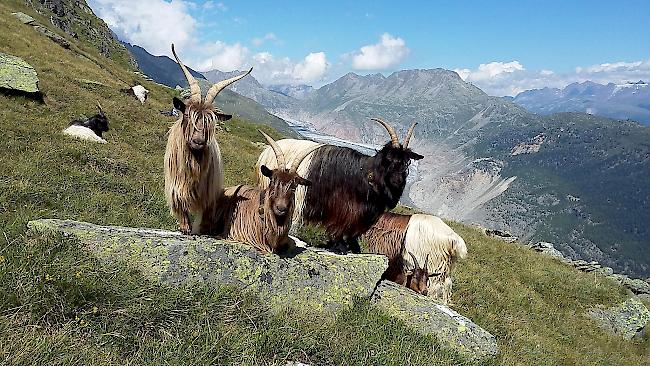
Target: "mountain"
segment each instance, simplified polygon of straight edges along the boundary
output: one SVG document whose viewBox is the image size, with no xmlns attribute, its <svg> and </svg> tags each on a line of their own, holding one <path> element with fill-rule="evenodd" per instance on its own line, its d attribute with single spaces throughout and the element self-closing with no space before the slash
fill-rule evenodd
<svg viewBox="0 0 650 366">
<path fill-rule="evenodd" d="M 632 119 L 650 126 L 650 88 L 647 82 L 642 81 L 619 84 L 610 83 L 606 85 L 587 81 L 580 83 L 573 83 L 562 89 L 552 88 L 534 89 L 519 93 L 512 101 L 534 113 L 547 114 L 559 112 L 582 112 L 619 119 Z"/>
<path fill-rule="evenodd" d="M 141 71 L 152 79 L 162 84 L 173 88 L 177 85 L 187 87 L 187 81 L 182 71 L 176 62 L 167 56 L 155 56 L 151 54 L 143 48 L 137 45 L 133 45 L 123 42 L 124 45 L 133 56 L 137 62 L 138 66 Z M 193 76 L 198 79 L 206 79 L 202 74 L 188 67 L 188 69 Z"/>
<path fill-rule="evenodd" d="M 311 86 L 307 85 L 300 85 L 280 84 L 271 85 L 267 86 L 268 89 L 293 98 L 300 100 L 304 99 L 315 89 Z"/>
<path fill-rule="evenodd" d="M 294 123 L 304 124 L 315 130 L 355 141 L 378 144 L 386 142 L 386 132 L 368 117 L 379 116 L 393 123 L 401 137 L 413 121 L 419 122 L 412 145 L 414 149 L 427 157 L 416 164 L 417 174 L 403 197 L 405 202 L 447 218 L 511 231 L 525 240 L 553 242 L 567 254 L 580 258 L 598 260 L 622 271 L 646 276 L 650 275 L 650 259 L 648 255 L 650 184 L 650 129 L 630 121 L 619 121 L 582 113 L 564 113 L 541 117 L 505 99 L 489 96 L 474 85 L 465 82 L 454 72 L 442 69 L 398 71 L 386 77 L 380 74 L 363 76 L 351 73 L 314 91 L 296 106 L 274 110 L 278 115 Z"/>
<path fill-rule="evenodd" d="M 254 121 L 272 126 L 286 136 L 296 137 L 297 135 L 284 120 L 271 114 L 262 106 L 256 102 L 233 91 L 240 82 L 245 85 L 253 82 L 258 83 L 251 77 L 247 77 L 234 84 L 219 94 L 217 102 L 222 110 L 244 119 Z M 133 55 L 141 71 L 156 82 L 173 88 L 178 85 L 186 88 L 188 84 L 182 71 L 174 60 L 166 56 L 154 56 L 140 46 L 124 43 L 128 51 Z M 213 80 L 208 80 L 203 74 L 188 68 L 191 73 L 198 81 L 204 94 L 213 83 L 233 76 L 237 72 L 217 74 L 212 72 L 207 73 Z M 283 98 L 287 98 L 279 94 L 267 91 Z"/>
</svg>

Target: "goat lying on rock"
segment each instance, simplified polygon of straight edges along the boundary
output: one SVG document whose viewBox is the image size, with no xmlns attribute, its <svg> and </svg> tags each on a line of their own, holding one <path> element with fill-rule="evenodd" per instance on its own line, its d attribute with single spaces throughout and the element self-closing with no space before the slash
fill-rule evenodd
<svg viewBox="0 0 650 366">
<path fill-rule="evenodd" d="M 383 212 L 396 206 L 404 190 L 410 161 L 424 158 L 407 147 L 416 123 L 410 127 L 403 144 L 400 144 L 394 128 L 379 118 L 371 119 L 382 125 L 389 133 L 391 141 L 386 144 L 373 156 L 367 156 L 350 148 L 327 145 L 315 151 L 299 168 L 299 173 L 314 183 L 310 187 L 296 192 L 296 209 L 293 220 L 295 226 L 300 226 L 303 222 L 323 225 L 330 238 L 330 243 L 341 249 L 350 249 L 354 252 L 360 252 L 357 238 L 368 230 L 378 219 Z M 281 148 L 291 157 L 299 155 L 304 151 L 318 145 L 314 142 L 302 140 L 285 139 L 278 142 Z M 257 168 L 265 164 L 270 167 L 273 163 L 271 152 L 268 148 L 258 157 Z M 260 187 L 268 187 L 268 179 L 258 173 L 257 182 Z"/>
<path fill-rule="evenodd" d="M 418 268 L 418 262 L 424 263 L 424 268 L 437 274 L 429 277 L 428 294 L 441 300 L 446 303 L 450 300 L 452 283 L 451 274 L 457 260 L 467 257 L 467 248 L 464 240 L 439 218 L 434 216 L 421 214 L 407 215 L 396 214 L 387 212 L 382 215 L 375 225 L 361 237 L 368 248 L 369 252 L 383 254 L 389 257 L 389 269 L 392 261 L 396 263 L 392 266 L 397 267 L 402 260 L 406 270 Z"/>
<path fill-rule="evenodd" d="M 99 102 L 96 103 L 100 112 L 85 120 L 73 120 L 67 128 L 63 130 L 63 134 L 88 141 L 102 143 L 107 143 L 107 141 L 102 138 L 102 133 L 109 131 L 109 124 L 108 119 L 105 115 Z"/>
<path fill-rule="evenodd" d="M 177 98 L 173 98 L 174 107 L 183 114 L 170 129 L 164 158 L 165 196 L 172 215 L 178 220 L 180 231 L 186 234 L 191 233 L 190 213 L 213 217 L 216 203 L 223 193 L 223 170 L 220 149 L 215 137 L 215 124 L 229 120 L 231 116 L 212 106 L 213 101 L 219 93 L 229 85 L 249 74 L 252 69 L 243 74 L 214 84 L 209 90 L 203 101 L 198 83 L 179 59 L 172 44 L 172 53 L 189 83 L 190 95 L 186 104 Z"/>
<path fill-rule="evenodd" d="M 311 182 L 303 178 L 296 172 L 300 163 L 313 149 L 304 151 L 302 155 L 298 156 L 290 168 L 286 168 L 286 159 L 281 149 L 273 139 L 260 130 L 274 151 L 277 161 L 275 165 L 282 168 L 270 169 L 264 165 L 260 166 L 261 173 L 270 179 L 270 185 L 264 189 L 243 185 L 226 188 L 223 195 L 219 200 L 215 215 L 207 221 L 197 222 L 193 225 L 202 234 L 209 234 L 249 244 L 264 254 L 281 252 L 287 249 L 291 242 L 288 236 L 294 207 L 294 194 L 298 185 L 309 186 Z"/>
</svg>

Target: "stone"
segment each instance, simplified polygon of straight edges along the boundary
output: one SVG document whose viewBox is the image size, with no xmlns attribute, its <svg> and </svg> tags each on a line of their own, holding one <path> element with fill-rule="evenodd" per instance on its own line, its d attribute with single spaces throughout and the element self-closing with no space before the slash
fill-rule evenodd
<svg viewBox="0 0 650 366">
<path fill-rule="evenodd" d="M 619 305 L 608 309 L 600 308 L 595 308 L 589 309 L 587 313 L 589 317 L 593 318 L 598 323 L 600 327 L 614 334 L 629 340 L 630 339 L 641 336 L 646 326 L 650 321 L 650 312 L 638 298 L 633 297 Z"/>
<path fill-rule="evenodd" d="M 371 299 L 373 303 L 388 314 L 401 320 L 423 334 L 431 334 L 444 345 L 475 358 L 495 357 L 498 353 L 496 338 L 488 332 L 457 312 L 427 296 L 420 295 L 407 288 L 388 281 L 381 281 Z"/>
<path fill-rule="evenodd" d="M 355 297 L 369 298 L 387 266 L 387 259 L 383 256 L 366 254 L 356 255 L 337 255 L 324 251 L 302 248 L 296 256 L 284 258 L 274 255 L 262 255 L 250 246 L 234 242 L 219 240 L 204 236 L 186 236 L 177 232 L 119 227 L 109 227 L 74 221 L 48 219 L 28 222 L 28 228 L 34 233 L 52 233 L 77 239 L 102 261 L 107 262 L 123 261 L 140 269 L 145 276 L 151 280 L 171 285 L 186 285 L 205 283 L 231 285 L 252 292 L 276 309 L 283 309 L 289 305 L 318 310 L 335 310 L 343 306 L 351 305 Z"/>
<path fill-rule="evenodd" d="M 32 94 L 39 93 L 37 72 L 34 68 L 21 58 L 0 52 L 0 88 Z"/>
<path fill-rule="evenodd" d="M 563 255 L 559 250 L 555 249 L 553 243 L 543 242 L 538 242 L 530 245 L 529 244 L 529 248 L 538 252 L 557 258 L 564 262 L 568 263 L 570 260 Z"/>
<path fill-rule="evenodd" d="M 638 294 L 650 294 L 650 284 L 640 279 L 630 279 L 628 278 L 623 284 L 626 288 L 630 289 L 633 293 Z"/>
<path fill-rule="evenodd" d="M 64 48 L 69 49 L 70 45 L 68 41 L 64 38 L 56 34 L 46 27 L 42 25 L 38 24 L 33 24 L 33 28 L 37 31 L 49 38 L 53 41 L 58 44 Z"/>
<path fill-rule="evenodd" d="M 24 13 L 20 12 L 16 12 L 12 13 L 12 15 L 19 19 L 23 24 L 30 24 L 36 21 L 35 20 L 33 17 L 32 17 Z"/>
<path fill-rule="evenodd" d="M 509 232 L 507 231 L 503 231 L 496 229 L 485 229 L 484 231 L 485 235 L 492 237 L 495 237 L 503 240 L 507 242 L 516 242 L 518 239 L 518 237 L 514 236 Z"/>
</svg>

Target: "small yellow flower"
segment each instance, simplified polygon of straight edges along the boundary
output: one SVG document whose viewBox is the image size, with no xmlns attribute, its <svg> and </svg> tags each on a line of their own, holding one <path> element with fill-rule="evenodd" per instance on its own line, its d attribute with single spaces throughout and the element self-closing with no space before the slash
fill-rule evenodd
<svg viewBox="0 0 650 366">
<path fill-rule="evenodd" d="M 98 310 L 97 306 L 94 306 L 92 309 L 92 313 L 95 314 L 99 313 L 98 312 Z"/>
<path fill-rule="evenodd" d="M 45 274 L 45 281 L 48 282 L 52 281 L 53 280 L 53 276 L 52 278 L 49 274 Z"/>
<path fill-rule="evenodd" d="M 81 327 L 85 327 L 88 323 L 83 319 L 82 318 L 79 322 L 79 326 Z"/>
<path fill-rule="evenodd" d="M 0 256 L 0 264 L 4 263 L 5 261 L 5 257 L 1 255 Z"/>
<path fill-rule="evenodd" d="M 75 274 L 76 277 L 79 278 L 82 276 L 82 271 L 77 271 Z"/>
</svg>

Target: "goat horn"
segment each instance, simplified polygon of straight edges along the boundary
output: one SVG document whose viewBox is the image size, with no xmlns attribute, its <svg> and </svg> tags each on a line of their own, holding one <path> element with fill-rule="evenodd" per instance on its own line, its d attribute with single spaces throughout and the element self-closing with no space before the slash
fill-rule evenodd
<svg viewBox="0 0 650 366">
<path fill-rule="evenodd" d="M 405 149 L 407 148 L 413 133 L 414 128 L 416 127 L 418 123 L 416 122 L 414 122 L 409 129 L 404 140 L 403 144 L 403 148 Z"/>
<path fill-rule="evenodd" d="M 172 44 L 171 47 L 173 55 L 175 58 L 188 82 L 190 90 L 190 95 L 189 100 L 192 102 L 197 102 L 197 103 L 201 101 L 201 91 L 197 80 L 193 77 L 189 71 L 185 66 L 179 59 L 175 51 L 174 44 Z"/>
<path fill-rule="evenodd" d="M 297 170 L 304 159 L 310 154 L 317 149 L 325 145 L 321 144 L 318 144 L 308 149 L 301 154 L 297 156 L 294 160 L 292 165 L 290 169 L 291 172 L 297 172 Z"/>
<path fill-rule="evenodd" d="M 284 154 L 278 144 L 271 137 L 261 130 L 257 130 L 265 137 L 267 141 L 274 151 L 278 165 L 278 167 L 283 167 L 281 168 L 286 169 L 286 162 Z"/>
<path fill-rule="evenodd" d="M 99 101 L 97 101 L 97 105 L 101 114 L 102 114 L 104 113 L 101 105 Z"/>
<path fill-rule="evenodd" d="M 408 253 L 411 257 L 414 262 L 415 267 L 416 269 L 420 268 L 416 258 L 415 257 L 411 252 L 408 252 Z"/>
<path fill-rule="evenodd" d="M 388 132 L 391 138 L 392 146 L 396 148 L 399 147 L 399 141 L 396 133 L 393 127 L 391 126 L 386 122 L 379 118 L 371 118 L 371 120 L 375 121 L 381 124 Z"/>
<path fill-rule="evenodd" d="M 213 85 L 209 90 L 207 94 L 205 99 L 205 103 L 209 104 L 213 103 L 214 100 L 219 93 L 228 86 L 237 81 L 243 78 L 252 72 L 253 68 L 251 67 L 248 71 L 242 74 L 219 82 Z"/>
<path fill-rule="evenodd" d="M 425 261 L 425 263 L 424 270 L 428 272 L 428 262 L 429 254 L 427 254 Z"/>
</svg>

